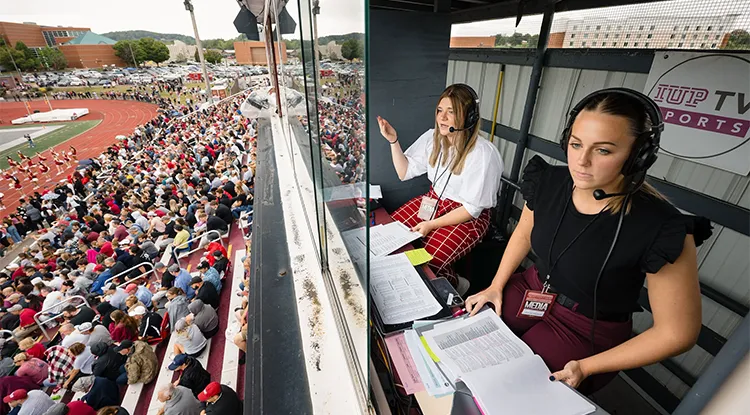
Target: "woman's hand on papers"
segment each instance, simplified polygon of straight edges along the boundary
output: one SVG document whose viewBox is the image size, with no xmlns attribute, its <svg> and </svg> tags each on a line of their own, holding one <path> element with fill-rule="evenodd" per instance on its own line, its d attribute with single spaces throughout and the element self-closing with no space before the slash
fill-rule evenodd
<svg viewBox="0 0 750 415">
<path fill-rule="evenodd" d="M 433 221 L 423 221 L 411 229 L 411 231 L 420 233 L 423 237 L 428 235 L 429 233 L 438 228 Z"/>
<path fill-rule="evenodd" d="M 470 313 L 470 316 L 477 314 L 485 304 L 493 305 L 496 313 L 500 317 L 502 310 L 502 299 L 503 289 L 491 286 L 486 289 L 478 293 L 468 297 L 465 302 L 466 311 Z"/>
<path fill-rule="evenodd" d="M 554 376 L 554 380 L 563 382 L 573 388 L 577 388 L 580 384 L 586 377 L 584 372 L 579 361 L 574 360 L 567 363 L 562 370 L 556 372 L 551 375 L 550 379 L 551 381 Z"/>
</svg>

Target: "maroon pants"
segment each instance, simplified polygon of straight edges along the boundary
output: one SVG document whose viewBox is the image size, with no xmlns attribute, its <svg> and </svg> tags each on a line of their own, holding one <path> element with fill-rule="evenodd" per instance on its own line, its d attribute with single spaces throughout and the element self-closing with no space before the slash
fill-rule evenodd
<svg viewBox="0 0 750 415">
<path fill-rule="evenodd" d="M 560 371 L 570 360 L 580 360 L 592 355 L 590 332 L 593 321 L 587 317 L 555 303 L 548 315 L 541 320 L 517 317 L 526 290 L 542 290 L 542 284 L 539 279 L 537 267 L 533 266 L 522 273 L 514 274 L 507 283 L 503 292 L 502 319 L 533 351 L 543 359 L 552 372 Z M 629 339 L 632 332 L 632 321 L 622 322 L 610 322 L 597 320 L 594 335 L 594 343 L 597 353 L 610 349 Z M 617 373 L 607 373 L 589 377 L 578 388 L 583 394 L 590 394 L 601 388 L 614 378 Z"/>
<path fill-rule="evenodd" d="M 490 219 L 490 209 L 485 209 L 479 217 L 457 225 L 447 226 L 434 230 L 423 238 L 424 247 L 433 257 L 429 265 L 438 277 L 446 277 L 454 286 L 458 285 L 456 275 L 451 266 L 456 261 L 465 255 L 482 240 L 489 227 Z M 393 212 L 391 216 L 395 220 L 404 223 L 407 227 L 411 228 L 424 221 L 417 216 L 424 196 L 436 199 L 439 197 L 432 188 L 429 193 L 415 197 Z M 435 218 L 440 217 L 463 205 L 450 199 L 441 199 L 438 205 Z"/>
</svg>

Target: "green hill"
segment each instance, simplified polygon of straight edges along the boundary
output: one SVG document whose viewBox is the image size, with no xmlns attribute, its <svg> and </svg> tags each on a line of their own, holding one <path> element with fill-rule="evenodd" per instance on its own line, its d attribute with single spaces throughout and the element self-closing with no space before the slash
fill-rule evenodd
<svg viewBox="0 0 750 415">
<path fill-rule="evenodd" d="M 162 33 L 140 30 L 132 30 L 128 31 L 120 31 L 104 33 L 102 35 L 116 41 L 123 40 L 135 40 L 148 37 L 165 42 L 169 42 L 175 40 L 179 40 L 187 44 L 194 45 L 196 40 L 193 37 L 179 34 L 166 33 Z"/>
<path fill-rule="evenodd" d="M 344 41 L 351 39 L 355 39 L 364 42 L 364 33 L 352 33 L 340 35 L 334 35 L 324 36 L 319 38 L 319 45 L 325 45 L 331 41 L 335 41 L 337 45 L 341 45 Z"/>
</svg>

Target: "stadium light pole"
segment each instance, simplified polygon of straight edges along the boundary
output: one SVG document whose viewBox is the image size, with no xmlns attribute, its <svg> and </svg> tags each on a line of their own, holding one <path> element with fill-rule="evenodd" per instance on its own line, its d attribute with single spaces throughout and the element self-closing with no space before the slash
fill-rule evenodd
<svg viewBox="0 0 750 415">
<path fill-rule="evenodd" d="M 318 32 L 317 17 L 320 12 L 320 7 L 319 0 L 313 0 L 313 7 L 312 11 L 313 15 L 314 43 L 314 54 L 315 70 L 315 74 L 316 84 L 320 86 L 320 55 L 321 57 L 319 46 Z"/>
<path fill-rule="evenodd" d="M 132 58 L 136 68 L 139 68 L 139 66 L 136 60 L 132 47 L 132 44 L 129 40 L 128 45 L 131 55 Z"/>
<path fill-rule="evenodd" d="M 205 62 L 202 46 L 199 36 L 198 31 L 196 20 L 194 14 L 194 8 L 190 0 L 184 0 L 184 5 L 186 9 L 190 14 L 192 22 L 196 44 L 206 88 L 206 99 L 209 104 L 213 102 L 212 95 L 209 78 L 206 67 Z"/>
</svg>

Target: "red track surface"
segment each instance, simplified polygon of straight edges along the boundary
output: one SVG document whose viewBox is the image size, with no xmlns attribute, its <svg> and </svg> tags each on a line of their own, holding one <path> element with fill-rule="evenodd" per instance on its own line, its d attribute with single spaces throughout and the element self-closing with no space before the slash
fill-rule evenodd
<svg viewBox="0 0 750 415">
<path fill-rule="evenodd" d="M 71 145 L 77 149 L 79 160 L 98 156 L 110 145 L 116 142 L 115 136 L 122 134 L 131 134 L 134 128 L 147 122 L 157 115 L 157 105 L 134 101 L 106 100 L 51 100 L 53 108 L 89 108 L 89 113 L 78 120 L 102 120 L 97 126 L 67 141 L 55 146 L 56 151 L 68 150 Z M 10 120 L 26 115 L 25 102 L 0 102 L 0 116 L 3 122 L 0 126 L 10 125 Z M 9 187 L 12 182 L 4 181 L 0 183 L 0 192 L 5 193 L 4 202 L 7 208 L 1 214 L 14 211 L 18 204 L 18 200 L 22 197 L 22 193 Z M 47 162 L 50 169 L 51 182 L 44 183 L 44 176 L 39 176 L 40 188 L 35 190 L 40 192 L 45 187 L 52 188 L 56 181 L 64 180 L 74 169 L 73 163 L 63 174 L 55 176 L 56 168 L 50 158 Z M 23 189 L 26 195 L 33 195 L 33 185 L 29 183 L 25 175 L 17 175 L 24 185 Z M 32 110 L 48 111 L 50 107 L 43 101 L 33 101 L 31 105 Z M 43 125 L 38 123 L 26 125 Z"/>
</svg>

